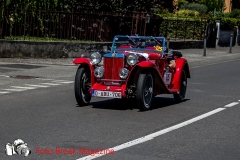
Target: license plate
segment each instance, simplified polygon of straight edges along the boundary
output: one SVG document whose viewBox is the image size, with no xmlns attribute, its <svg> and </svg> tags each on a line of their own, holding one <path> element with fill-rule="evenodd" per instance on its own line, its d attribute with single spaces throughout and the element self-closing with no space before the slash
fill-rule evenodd
<svg viewBox="0 0 240 160">
<path fill-rule="evenodd" d="M 103 97 L 118 98 L 122 98 L 122 96 L 121 92 L 106 91 L 92 90 L 92 96 L 95 97 Z"/>
</svg>

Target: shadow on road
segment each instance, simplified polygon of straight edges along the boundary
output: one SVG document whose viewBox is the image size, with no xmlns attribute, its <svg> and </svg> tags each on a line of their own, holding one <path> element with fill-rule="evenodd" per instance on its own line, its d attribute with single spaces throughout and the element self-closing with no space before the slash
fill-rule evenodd
<svg viewBox="0 0 240 160">
<path fill-rule="evenodd" d="M 91 102 L 89 105 L 93 107 L 91 108 L 102 109 L 119 110 L 129 110 L 138 109 L 135 99 L 106 99 L 108 100 L 103 100 L 95 102 Z M 149 108 L 149 111 L 166 107 L 171 107 L 169 106 L 177 105 L 177 104 L 174 100 L 174 98 L 162 97 L 155 97 L 153 100 L 152 106 L 150 110 Z M 183 103 L 186 101 L 190 100 L 189 99 L 185 99 Z"/>
</svg>

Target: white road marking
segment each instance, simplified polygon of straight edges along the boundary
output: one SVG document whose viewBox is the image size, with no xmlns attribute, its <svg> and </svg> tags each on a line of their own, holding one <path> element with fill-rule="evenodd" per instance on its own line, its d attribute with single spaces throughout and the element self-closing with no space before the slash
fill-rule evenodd
<svg viewBox="0 0 240 160">
<path fill-rule="evenodd" d="M 11 92 L 1 92 L 0 90 L 0 94 L 6 94 Z"/>
<path fill-rule="evenodd" d="M 43 80 L 47 80 L 50 81 L 55 79 L 50 79 L 40 78 L 36 78 L 34 79 Z"/>
<path fill-rule="evenodd" d="M 75 81 L 67 81 L 63 82 L 57 82 L 57 83 L 70 84 L 74 82 Z"/>
<path fill-rule="evenodd" d="M 9 78 L 9 76 L 5 75 L 0 75 L 0 77 L 5 77 Z"/>
<path fill-rule="evenodd" d="M 240 103 L 240 100 L 238 100 L 239 101 Z"/>
<path fill-rule="evenodd" d="M 55 80 L 53 81 L 51 82 L 60 82 L 69 81 L 67 80 Z"/>
<path fill-rule="evenodd" d="M 232 107 L 240 103 L 238 102 L 233 102 L 229 104 L 224 106 L 225 107 Z"/>
<path fill-rule="evenodd" d="M 15 89 L 1 89 L 4 91 L 0 91 L 0 94 L 4 94 L 11 93 L 7 91 L 11 91 L 15 92 L 14 91 L 18 92 L 23 91 L 34 89 L 41 88 L 46 88 L 52 86 L 58 86 L 64 84 L 69 84 L 74 82 L 75 81 L 59 80 L 56 80 L 52 81 L 52 83 L 40 83 L 39 85 L 29 84 L 23 84 L 27 86 L 26 87 L 20 86 L 10 86 Z M 37 78 L 35 79 L 48 80 L 54 80 L 52 79 L 47 79 Z M 3 75 L 0 75 L 0 76 L 4 77 L 8 77 L 7 76 Z M 56 83 L 53 83 L 54 82 Z"/>
<path fill-rule="evenodd" d="M 42 85 L 36 85 L 28 84 L 24 84 L 31 87 L 44 88 L 46 88 L 50 86 Z"/>
<path fill-rule="evenodd" d="M 26 91 L 28 89 L 3 89 L 1 90 L 12 91 L 20 91 L 18 92 L 22 91 Z"/>
<path fill-rule="evenodd" d="M 36 89 L 36 87 L 26 87 L 14 86 L 10 86 L 14 88 L 24 89 L 28 90 L 29 89 Z"/>
<path fill-rule="evenodd" d="M 151 140 L 159 136 L 175 130 L 183 127 L 188 125 L 205 118 L 222 111 L 226 109 L 227 108 L 218 108 L 214 110 L 196 117 L 186 121 L 173 126 L 156 132 L 145 136 L 134 140 L 120 145 L 112 148 L 109 148 L 109 150 L 112 149 L 114 150 L 114 152 L 127 148 L 128 148 L 135 145 L 146 142 L 147 141 Z M 106 154 L 97 153 L 93 156 L 91 155 L 87 156 L 77 159 L 78 160 L 89 160 L 97 158 L 105 155 Z"/>
<path fill-rule="evenodd" d="M 50 85 L 54 86 L 57 85 L 61 85 L 63 84 L 51 83 L 42 83 L 40 84 L 46 85 Z"/>
<path fill-rule="evenodd" d="M 74 82 L 75 81 L 62 80 L 53 80 L 55 81 L 50 81 L 54 83 L 58 83 L 69 84 Z"/>
</svg>

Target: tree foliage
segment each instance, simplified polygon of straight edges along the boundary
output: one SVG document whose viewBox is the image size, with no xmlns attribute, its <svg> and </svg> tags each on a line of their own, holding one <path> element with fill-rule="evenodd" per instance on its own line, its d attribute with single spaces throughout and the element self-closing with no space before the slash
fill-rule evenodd
<svg viewBox="0 0 240 160">
<path fill-rule="evenodd" d="M 183 17 L 199 17 L 199 12 L 194 10 L 182 9 L 183 10 L 179 10 L 177 13 L 178 16 Z"/>
<path fill-rule="evenodd" d="M 225 2 L 222 0 L 203 0 L 202 3 L 206 5 L 208 7 L 208 11 L 214 11 L 214 10 L 218 11 L 222 11 L 223 10 L 225 6 Z"/>
<path fill-rule="evenodd" d="M 229 17 L 232 18 L 236 18 L 240 19 L 240 9 L 236 9 L 232 10 L 229 14 Z"/>
<path fill-rule="evenodd" d="M 4 0 L 0 2 L 0 5 L 3 6 L 5 2 L 5 5 L 9 8 L 33 9 L 40 10 L 62 10 L 70 12 L 75 11 L 75 12 L 83 10 L 102 11 L 110 12 L 127 13 L 132 13 L 133 11 L 142 12 L 150 12 L 148 13 L 154 12 L 154 8 L 162 9 L 166 7 L 169 11 L 173 11 L 174 7 L 173 4 L 173 0 L 168 1 L 156 0 L 103 0 L 99 1 L 95 0 Z"/>
<path fill-rule="evenodd" d="M 208 10 L 207 6 L 203 4 L 193 3 L 188 3 L 186 4 L 182 4 L 180 7 L 180 9 L 190 10 L 197 11 L 202 14 L 202 13 L 206 13 Z"/>
<path fill-rule="evenodd" d="M 203 0 L 186 0 L 190 3 L 197 3 L 201 4 Z"/>
<path fill-rule="evenodd" d="M 192 4 L 198 5 L 201 4 L 207 6 L 207 12 L 213 12 L 214 10 L 217 11 L 223 11 L 225 6 L 225 1 L 223 0 L 179 0 L 179 8 L 183 3 L 183 5 L 187 6 L 185 5 Z M 190 9 L 188 8 L 183 8 L 186 9 Z"/>
</svg>

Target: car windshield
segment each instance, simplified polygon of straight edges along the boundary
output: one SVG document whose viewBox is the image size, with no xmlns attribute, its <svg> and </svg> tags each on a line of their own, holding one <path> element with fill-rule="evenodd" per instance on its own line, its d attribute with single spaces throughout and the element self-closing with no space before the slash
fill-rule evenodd
<svg viewBox="0 0 240 160">
<path fill-rule="evenodd" d="M 112 52 L 115 50 L 133 50 L 131 49 L 138 50 L 155 50 L 162 53 L 163 55 L 166 50 L 166 41 L 164 37 L 160 37 L 144 36 L 115 36 L 113 40 L 111 52 Z"/>
</svg>

